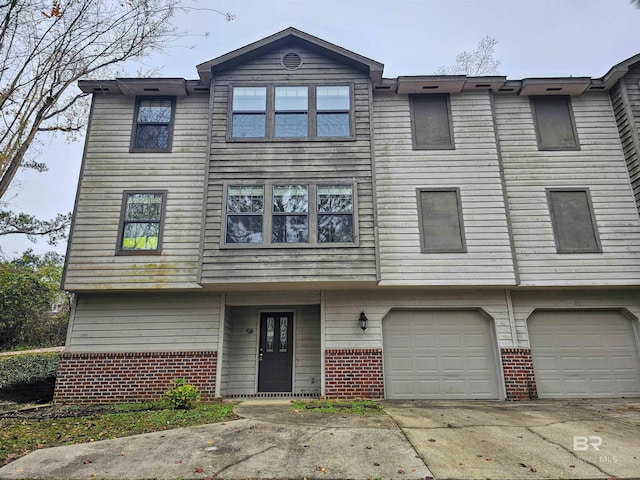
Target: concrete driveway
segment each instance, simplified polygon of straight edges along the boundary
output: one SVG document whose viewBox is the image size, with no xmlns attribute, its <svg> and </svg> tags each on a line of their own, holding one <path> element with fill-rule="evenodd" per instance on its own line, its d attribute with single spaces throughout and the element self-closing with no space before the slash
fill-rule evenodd
<svg viewBox="0 0 640 480">
<path fill-rule="evenodd" d="M 590 400 L 515 402 L 460 401 L 385 401 L 385 411 L 396 421 L 436 479 L 596 479 L 640 479 L 640 399 L 628 400 Z"/>
</svg>

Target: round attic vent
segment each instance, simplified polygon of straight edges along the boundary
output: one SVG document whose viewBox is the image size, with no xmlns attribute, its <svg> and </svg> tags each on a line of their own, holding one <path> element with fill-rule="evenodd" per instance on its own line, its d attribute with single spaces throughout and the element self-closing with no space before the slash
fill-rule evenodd
<svg viewBox="0 0 640 480">
<path fill-rule="evenodd" d="M 281 60 L 282 65 L 287 69 L 292 70 L 299 68 L 302 64 L 302 58 L 298 53 L 294 52 L 289 52 L 284 54 Z"/>
</svg>

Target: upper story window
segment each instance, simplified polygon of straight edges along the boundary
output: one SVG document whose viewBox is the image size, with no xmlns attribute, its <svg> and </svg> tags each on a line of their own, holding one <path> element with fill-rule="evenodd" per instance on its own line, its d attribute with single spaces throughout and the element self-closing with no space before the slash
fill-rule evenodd
<svg viewBox="0 0 640 480">
<path fill-rule="evenodd" d="M 578 138 L 573 117 L 570 99 L 568 96 L 532 96 L 531 100 L 538 145 L 539 150 L 579 150 Z"/>
<path fill-rule="evenodd" d="M 466 246 L 459 188 L 443 189 L 418 189 L 418 203 L 421 249 L 422 253 L 466 252 Z"/>
<path fill-rule="evenodd" d="M 350 135 L 350 89 L 346 86 L 317 86 L 316 91 L 317 117 L 316 118 L 318 137 L 345 137 Z"/>
<path fill-rule="evenodd" d="M 308 208 L 309 198 L 308 193 L 309 187 L 306 185 L 278 185 L 273 186 L 272 235 L 272 243 L 304 243 L 308 242 L 309 230 L 309 223 L 308 219 L 309 215 Z"/>
<path fill-rule="evenodd" d="M 419 150 L 455 149 L 451 117 L 449 94 L 426 94 L 424 95 L 410 95 L 410 104 L 413 148 Z"/>
<path fill-rule="evenodd" d="M 274 137 L 287 137 L 291 138 L 300 137 L 307 137 L 309 133 L 308 111 L 309 107 L 308 94 L 308 87 L 301 87 L 275 87 L 275 104 Z"/>
<path fill-rule="evenodd" d="M 226 243 L 261 243 L 263 239 L 264 188 L 263 186 L 228 186 L 227 204 Z"/>
<path fill-rule="evenodd" d="M 351 185 L 318 185 L 317 190 L 318 220 L 318 240 L 320 243 L 343 242 L 352 242 L 354 237 L 353 226 L 353 213 L 354 209 L 353 194 L 353 189 Z"/>
<path fill-rule="evenodd" d="M 555 240 L 558 253 L 600 253 L 602 250 L 588 189 L 575 188 L 571 189 L 561 189 L 549 188 L 547 194 Z"/>
<path fill-rule="evenodd" d="M 261 244 L 261 246 L 281 246 L 285 244 L 300 246 L 327 244 L 346 244 L 352 247 L 356 240 L 354 213 L 355 209 L 354 184 L 281 183 L 262 185 L 228 185 L 226 191 L 226 228 L 224 244 Z"/>
<path fill-rule="evenodd" d="M 264 138 L 266 135 L 266 116 L 267 92 L 265 87 L 237 87 L 233 89 L 232 118 L 232 127 L 231 136 L 235 138 Z"/>
<path fill-rule="evenodd" d="M 150 191 L 146 192 L 124 192 L 119 241 L 117 253 L 143 253 L 148 254 L 159 253 L 161 249 L 161 238 L 166 196 L 166 191 Z"/>
<path fill-rule="evenodd" d="M 308 139 L 312 140 L 343 139 L 353 137 L 352 95 L 350 86 L 340 85 L 291 85 L 287 86 L 236 86 L 231 89 L 232 96 L 228 140 L 289 140 Z"/>
<path fill-rule="evenodd" d="M 172 143 L 175 103 L 175 98 L 169 97 L 139 97 L 136 102 L 134 130 L 132 135 L 131 148 L 131 152 L 170 152 Z"/>
</svg>

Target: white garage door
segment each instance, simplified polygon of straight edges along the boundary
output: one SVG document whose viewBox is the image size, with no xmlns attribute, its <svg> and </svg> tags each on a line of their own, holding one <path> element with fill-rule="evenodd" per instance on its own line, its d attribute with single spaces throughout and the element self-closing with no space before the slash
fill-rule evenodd
<svg viewBox="0 0 640 480">
<path fill-rule="evenodd" d="M 592 398 L 640 396 L 640 363 L 636 338 L 630 320 L 617 311 L 559 311 L 535 312 L 528 321 L 528 328 L 539 398 Z"/>
<path fill-rule="evenodd" d="M 495 399 L 499 397 L 497 367 L 489 321 L 476 311 L 394 311 L 383 322 L 383 344 L 386 399 Z"/>
</svg>

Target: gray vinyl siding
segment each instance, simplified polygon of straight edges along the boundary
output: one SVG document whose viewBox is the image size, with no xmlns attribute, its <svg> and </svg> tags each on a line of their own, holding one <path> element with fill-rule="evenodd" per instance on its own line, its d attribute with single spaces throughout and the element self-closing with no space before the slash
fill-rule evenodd
<svg viewBox="0 0 640 480">
<path fill-rule="evenodd" d="M 483 290 L 408 290 L 394 290 L 380 291 L 375 290 L 359 291 L 325 291 L 325 349 L 374 348 L 382 348 L 382 322 L 392 310 L 399 309 L 419 310 L 423 309 L 450 310 L 469 309 L 482 311 L 490 320 L 500 347 L 513 347 L 512 327 L 509 318 L 507 304 L 504 290 L 491 289 Z M 361 311 L 365 312 L 369 320 L 367 330 L 362 332 L 358 319 Z"/>
<path fill-rule="evenodd" d="M 297 70 L 287 70 L 280 66 L 280 56 L 291 48 L 273 51 L 226 72 L 214 75 L 213 88 L 214 101 L 203 262 L 201 280 L 203 284 L 222 283 L 265 282 L 376 281 L 376 276 L 369 110 L 369 80 L 366 74 L 304 49 L 292 48 L 301 53 L 304 64 Z M 221 244 L 225 221 L 224 204 L 224 186 L 231 184 L 263 184 L 267 181 L 303 184 L 309 182 L 332 183 L 356 183 L 357 207 L 357 246 L 335 247 L 325 244 L 317 247 L 284 245 L 231 248 Z M 252 81 L 255 85 L 316 84 L 353 84 L 355 127 L 355 140 L 323 141 L 227 141 L 227 121 L 229 102 L 230 84 L 245 84 Z M 316 203 L 310 198 L 310 209 Z"/>
<path fill-rule="evenodd" d="M 377 199 L 381 285 L 389 286 L 394 285 L 515 285 L 515 278 L 490 101 L 488 93 L 450 95 L 450 102 L 455 150 L 413 150 L 409 100 L 407 95 L 383 94 L 375 95 L 374 110 Z M 418 203 L 416 189 L 444 188 L 459 189 L 467 253 L 421 253 Z"/>
<path fill-rule="evenodd" d="M 164 288 L 196 288 L 201 232 L 205 166 L 207 146 L 208 112 L 208 97 L 203 95 L 177 98 L 172 153 L 129 153 L 135 98 L 115 95 L 95 95 L 93 112 L 84 161 L 69 249 L 64 288 L 68 290 L 96 290 Z M 161 255 L 114 255 L 119 241 L 119 224 L 124 190 L 166 190 L 167 194 Z"/>
<path fill-rule="evenodd" d="M 293 394 L 319 394 L 321 386 L 320 323 L 320 305 L 272 306 L 265 307 L 253 306 L 227 307 L 227 320 L 225 324 L 225 336 L 221 391 L 221 395 L 251 395 L 256 393 L 259 366 L 258 359 L 260 328 L 260 311 L 294 311 L 294 343 Z M 253 330 L 252 334 L 248 333 L 249 328 Z"/>
<path fill-rule="evenodd" d="M 142 352 L 217 351 L 220 320 L 220 294 L 214 293 L 204 295 L 195 293 L 145 293 L 79 294 L 66 348 L 71 353 L 83 352 L 96 353 L 103 352 Z"/>
<path fill-rule="evenodd" d="M 538 151 L 530 103 L 527 97 L 495 96 L 496 113 L 515 247 L 522 286 L 636 285 L 640 280 L 640 227 L 610 100 L 606 92 L 572 97 L 571 101 L 581 150 L 561 151 Z M 557 253 L 545 188 L 588 188 L 603 253 Z"/>
<path fill-rule="evenodd" d="M 628 74 L 611 90 L 610 94 L 614 109 L 619 132 L 630 178 L 632 184 L 637 207 L 640 211 L 640 65 L 635 65 L 630 69 Z"/>
</svg>

